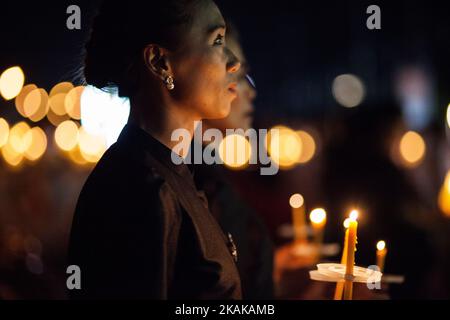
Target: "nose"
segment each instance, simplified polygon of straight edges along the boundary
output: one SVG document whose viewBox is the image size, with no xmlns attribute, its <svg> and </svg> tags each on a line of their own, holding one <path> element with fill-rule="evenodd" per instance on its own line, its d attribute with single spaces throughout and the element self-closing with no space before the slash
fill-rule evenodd
<svg viewBox="0 0 450 320">
<path fill-rule="evenodd" d="M 235 73 L 240 69 L 241 65 L 240 61 L 239 60 L 232 51 L 227 48 L 226 47 L 226 51 L 228 58 L 227 66 L 226 66 L 228 74 L 229 73 Z"/>
<path fill-rule="evenodd" d="M 248 95 L 251 101 L 252 101 L 256 98 L 257 94 L 256 90 L 252 87 L 248 86 Z"/>
</svg>

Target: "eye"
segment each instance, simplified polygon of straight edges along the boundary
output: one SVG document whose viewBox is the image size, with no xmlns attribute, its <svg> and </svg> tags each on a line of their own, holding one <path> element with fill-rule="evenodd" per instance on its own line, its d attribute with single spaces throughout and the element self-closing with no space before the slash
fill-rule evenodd
<svg viewBox="0 0 450 320">
<path fill-rule="evenodd" d="M 219 33 L 214 41 L 214 45 L 223 45 L 224 43 L 224 36 L 223 36 L 220 34 Z"/>
</svg>

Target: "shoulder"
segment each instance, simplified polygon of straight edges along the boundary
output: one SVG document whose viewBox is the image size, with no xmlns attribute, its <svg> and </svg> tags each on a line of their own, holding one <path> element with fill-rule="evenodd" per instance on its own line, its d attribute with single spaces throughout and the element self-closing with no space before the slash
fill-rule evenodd
<svg viewBox="0 0 450 320">
<path fill-rule="evenodd" d="M 153 216 L 167 205 L 174 206 L 175 196 L 163 177 L 159 174 L 158 170 L 147 161 L 148 155 L 144 149 L 119 143 L 115 143 L 108 149 L 92 171 L 82 189 L 77 203 L 76 214 L 85 216 L 89 212 L 90 219 L 96 217 L 101 219 L 105 218 L 112 219 L 116 217 L 121 220 L 125 215 L 130 218 L 143 214 L 154 213 Z"/>
<path fill-rule="evenodd" d="M 112 145 L 105 153 L 96 165 L 86 181 L 85 188 L 102 188 L 109 189 L 113 188 L 121 190 L 124 192 L 133 188 L 142 186 L 142 184 L 153 184 L 157 185 L 163 182 L 160 175 L 159 176 L 154 167 L 150 165 L 146 160 L 147 155 L 145 149 L 135 146 L 117 142 Z"/>
</svg>

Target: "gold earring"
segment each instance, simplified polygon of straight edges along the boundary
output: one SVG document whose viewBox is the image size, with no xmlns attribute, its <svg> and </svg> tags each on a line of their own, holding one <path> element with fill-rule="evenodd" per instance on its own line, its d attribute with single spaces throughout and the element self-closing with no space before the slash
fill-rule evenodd
<svg viewBox="0 0 450 320">
<path fill-rule="evenodd" d="M 168 90 L 173 90 L 175 86 L 174 84 L 174 80 L 172 76 L 167 76 L 164 81 L 165 84 Z"/>
</svg>

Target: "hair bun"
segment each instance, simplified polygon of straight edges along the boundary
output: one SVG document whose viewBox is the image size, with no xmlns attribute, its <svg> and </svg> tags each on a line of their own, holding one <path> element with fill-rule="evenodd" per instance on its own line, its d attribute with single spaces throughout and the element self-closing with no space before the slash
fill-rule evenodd
<svg viewBox="0 0 450 320">
<path fill-rule="evenodd" d="M 133 90 L 137 85 L 137 73 L 130 70 L 139 58 L 138 52 L 148 43 L 156 43 L 171 48 L 172 44 L 178 42 L 174 40 L 177 35 L 174 28 L 184 25 L 190 21 L 193 5 L 203 0 L 170 0 L 144 1 L 128 0 L 127 4 L 117 1 L 103 1 L 99 11 L 93 22 L 89 38 L 85 46 L 84 69 L 84 76 L 86 83 L 93 85 L 101 89 L 116 86 L 120 96 L 130 96 Z"/>
</svg>

